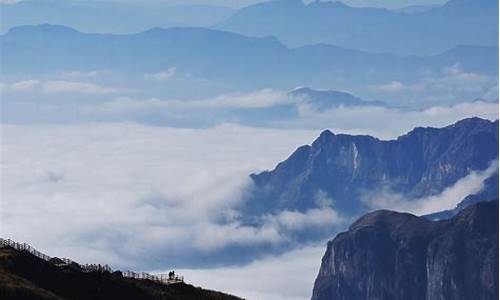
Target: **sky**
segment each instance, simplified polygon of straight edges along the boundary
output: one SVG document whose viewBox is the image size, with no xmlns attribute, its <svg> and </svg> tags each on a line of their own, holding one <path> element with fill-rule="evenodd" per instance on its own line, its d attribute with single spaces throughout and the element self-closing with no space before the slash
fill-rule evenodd
<svg viewBox="0 0 500 300">
<path fill-rule="evenodd" d="M 353 6 L 368 7 L 402 8 L 401 7 L 417 5 L 433 5 L 445 3 L 447 1 L 441 0 L 344 0 L 343 2 Z M 176 5 L 214 5 L 238 8 L 264 1 L 256 0 L 181 0 L 146 0 L 152 3 L 161 2 Z M 115 2 L 144 3 L 144 1 L 128 0 L 114 0 Z M 0 3 L 12 3 L 19 2 L 19 0 L 0 0 Z M 313 1 L 305 1 L 306 3 Z"/>
<path fill-rule="evenodd" d="M 378 7 L 395 8 L 399 8 L 407 6 L 420 5 L 431 5 L 442 4 L 446 2 L 446 0 L 344 0 L 340 2 L 343 2 L 353 6 L 366 7 Z M 178 4 L 193 4 L 214 5 L 218 5 L 232 7 L 242 7 L 248 5 L 254 4 L 260 2 L 265 2 L 260 0 L 185 0 L 181 1 L 177 0 L 164 0 L 163 2 L 167 3 Z M 311 2 L 316 0 L 306 0 L 305 3 Z M 135 1 L 129 1 L 132 2 L 137 2 Z M 8 1 L 10 0 L 3 0 Z"/>
</svg>

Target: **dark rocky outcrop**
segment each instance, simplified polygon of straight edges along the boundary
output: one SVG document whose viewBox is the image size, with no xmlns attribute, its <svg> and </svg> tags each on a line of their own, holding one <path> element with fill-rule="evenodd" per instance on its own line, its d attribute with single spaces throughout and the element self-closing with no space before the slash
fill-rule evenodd
<svg viewBox="0 0 500 300">
<path fill-rule="evenodd" d="M 353 224 L 348 231 L 340 234 L 328 244 L 327 250 L 323 258 L 319 274 L 315 282 L 312 300 L 353 300 L 362 299 L 379 300 L 403 299 L 407 300 L 462 299 L 498 299 L 498 201 L 478 203 L 467 208 L 451 219 L 442 221 L 431 221 L 423 217 L 389 211 L 378 211 L 365 215 Z"/>
</svg>

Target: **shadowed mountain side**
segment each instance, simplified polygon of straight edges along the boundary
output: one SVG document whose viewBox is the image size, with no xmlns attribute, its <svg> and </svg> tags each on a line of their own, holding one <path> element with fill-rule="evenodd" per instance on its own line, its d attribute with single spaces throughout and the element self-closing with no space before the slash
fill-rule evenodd
<svg viewBox="0 0 500 300">
<path fill-rule="evenodd" d="M 314 288 L 312 300 L 352 300 L 371 299 L 375 300 L 410 299 L 459 299 L 498 299 L 498 201 L 480 203 L 467 208 L 455 217 L 449 220 L 433 222 L 421 217 L 389 211 L 378 211 L 365 215 L 353 224 L 348 231 L 340 234 L 328 244 Z"/>
<path fill-rule="evenodd" d="M 30 300 L 47 299 L 45 300 L 78 299 L 118 299 L 181 300 L 205 299 L 210 300 L 238 300 L 239 298 L 221 293 L 197 288 L 187 284 L 181 283 L 166 285 L 147 280 L 140 280 L 122 277 L 120 273 L 96 272 L 85 273 L 73 266 L 58 267 L 27 252 L 15 250 L 9 247 L 0 247 L 0 299 L 15 300 L 21 299 Z"/>
<path fill-rule="evenodd" d="M 336 134 L 326 130 L 310 145 L 301 146 L 286 160 L 278 164 L 274 170 L 251 175 L 256 188 L 247 203 L 247 211 L 256 214 L 284 210 L 282 209 L 305 211 L 316 207 L 329 206 L 344 214 L 355 215 L 365 212 L 366 199 L 375 194 L 386 192 L 401 195 L 408 199 L 416 199 L 436 195 L 470 174 L 471 171 L 482 171 L 487 169 L 492 162 L 498 159 L 498 121 L 493 122 L 478 118 L 469 118 L 443 128 L 416 128 L 407 134 L 393 140 L 385 141 L 369 136 L 355 136 L 343 134 Z M 483 192 L 488 196 L 498 190 L 498 181 L 491 180 Z"/>
</svg>

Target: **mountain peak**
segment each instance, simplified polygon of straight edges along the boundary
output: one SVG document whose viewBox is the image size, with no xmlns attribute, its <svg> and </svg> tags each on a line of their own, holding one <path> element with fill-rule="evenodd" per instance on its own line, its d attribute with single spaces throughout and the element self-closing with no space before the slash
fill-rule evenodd
<svg viewBox="0 0 500 300">
<path fill-rule="evenodd" d="M 448 127 L 462 126 L 479 125 L 489 124 L 488 125 L 493 123 L 492 121 L 478 117 L 469 117 L 471 118 L 467 118 L 460 120 L 453 124 Z"/>
<path fill-rule="evenodd" d="M 329 139 L 335 136 L 335 134 L 331 131 L 328 129 L 326 129 L 322 131 L 319 137 L 319 139 Z"/>
<path fill-rule="evenodd" d="M 413 198 L 423 198 L 433 194 L 440 193 L 460 180 L 470 174 L 470 170 L 486 170 L 494 160 L 498 159 L 498 125 L 484 119 L 472 118 L 460 122 L 454 127 L 432 128 L 416 128 L 409 133 L 395 140 L 380 140 L 370 136 L 335 134 L 329 130 L 324 130 L 314 141 L 311 146 L 297 151 L 290 157 L 282 162 L 273 170 L 252 177 L 256 185 L 255 201 L 266 204 L 272 212 L 276 209 L 305 210 L 315 207 L 314 200 L 318 193 L 327 193 L 335 202 L 335 209 L 350 214 L 358 214 L 366 209 L 363 196 L 369 191 L 376 191 L 386 186 L 396 193 Z M 491 185 L 486 189 L 493 190 L 499 185 Z M 469 123 L 474 125 L 462 126 Z"/>
<path fill-rule="evenodd" d="M 328 129 L 326 129 L 321 132 L 321 134 L 313 141 L 312 146 L 312 147 L 316 149 L 318 148 L 322 148 L 330 143 L 336 136 L 333 132 Z"/>
</svg>

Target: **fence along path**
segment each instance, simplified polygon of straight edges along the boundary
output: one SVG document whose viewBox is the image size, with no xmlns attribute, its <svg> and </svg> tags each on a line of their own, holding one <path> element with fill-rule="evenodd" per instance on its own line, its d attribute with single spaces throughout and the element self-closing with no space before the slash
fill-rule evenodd
<svg viewBox="0 0 500 300">
<path fill-rule="evenodd" d="M 11 247 L 19 251 L 25 251 L 35 256 L 48 262 L 54 263 L 55 265 L 60 267 L 74 265 L 78 266 L 83 272 L 97 272 L 101 273 L 108 272 L 112 274 L 113 270 L 109 265 L 89 264 L 82 265 L 66 258 L 53 258 L 37 250 L 29 244 L 16 242 L 12 240 L 0 238 L 0 247 Z M 143 272 L 123 271 L 125 272 L 121 272 L 123 277 L 141 280 L 149 280 L 168 285 L 178 283 L 184 282 L 184 276 L 175 275 L 172 271 L 168 274 L 155 274 L 155 275 Z"/>
</svg>

